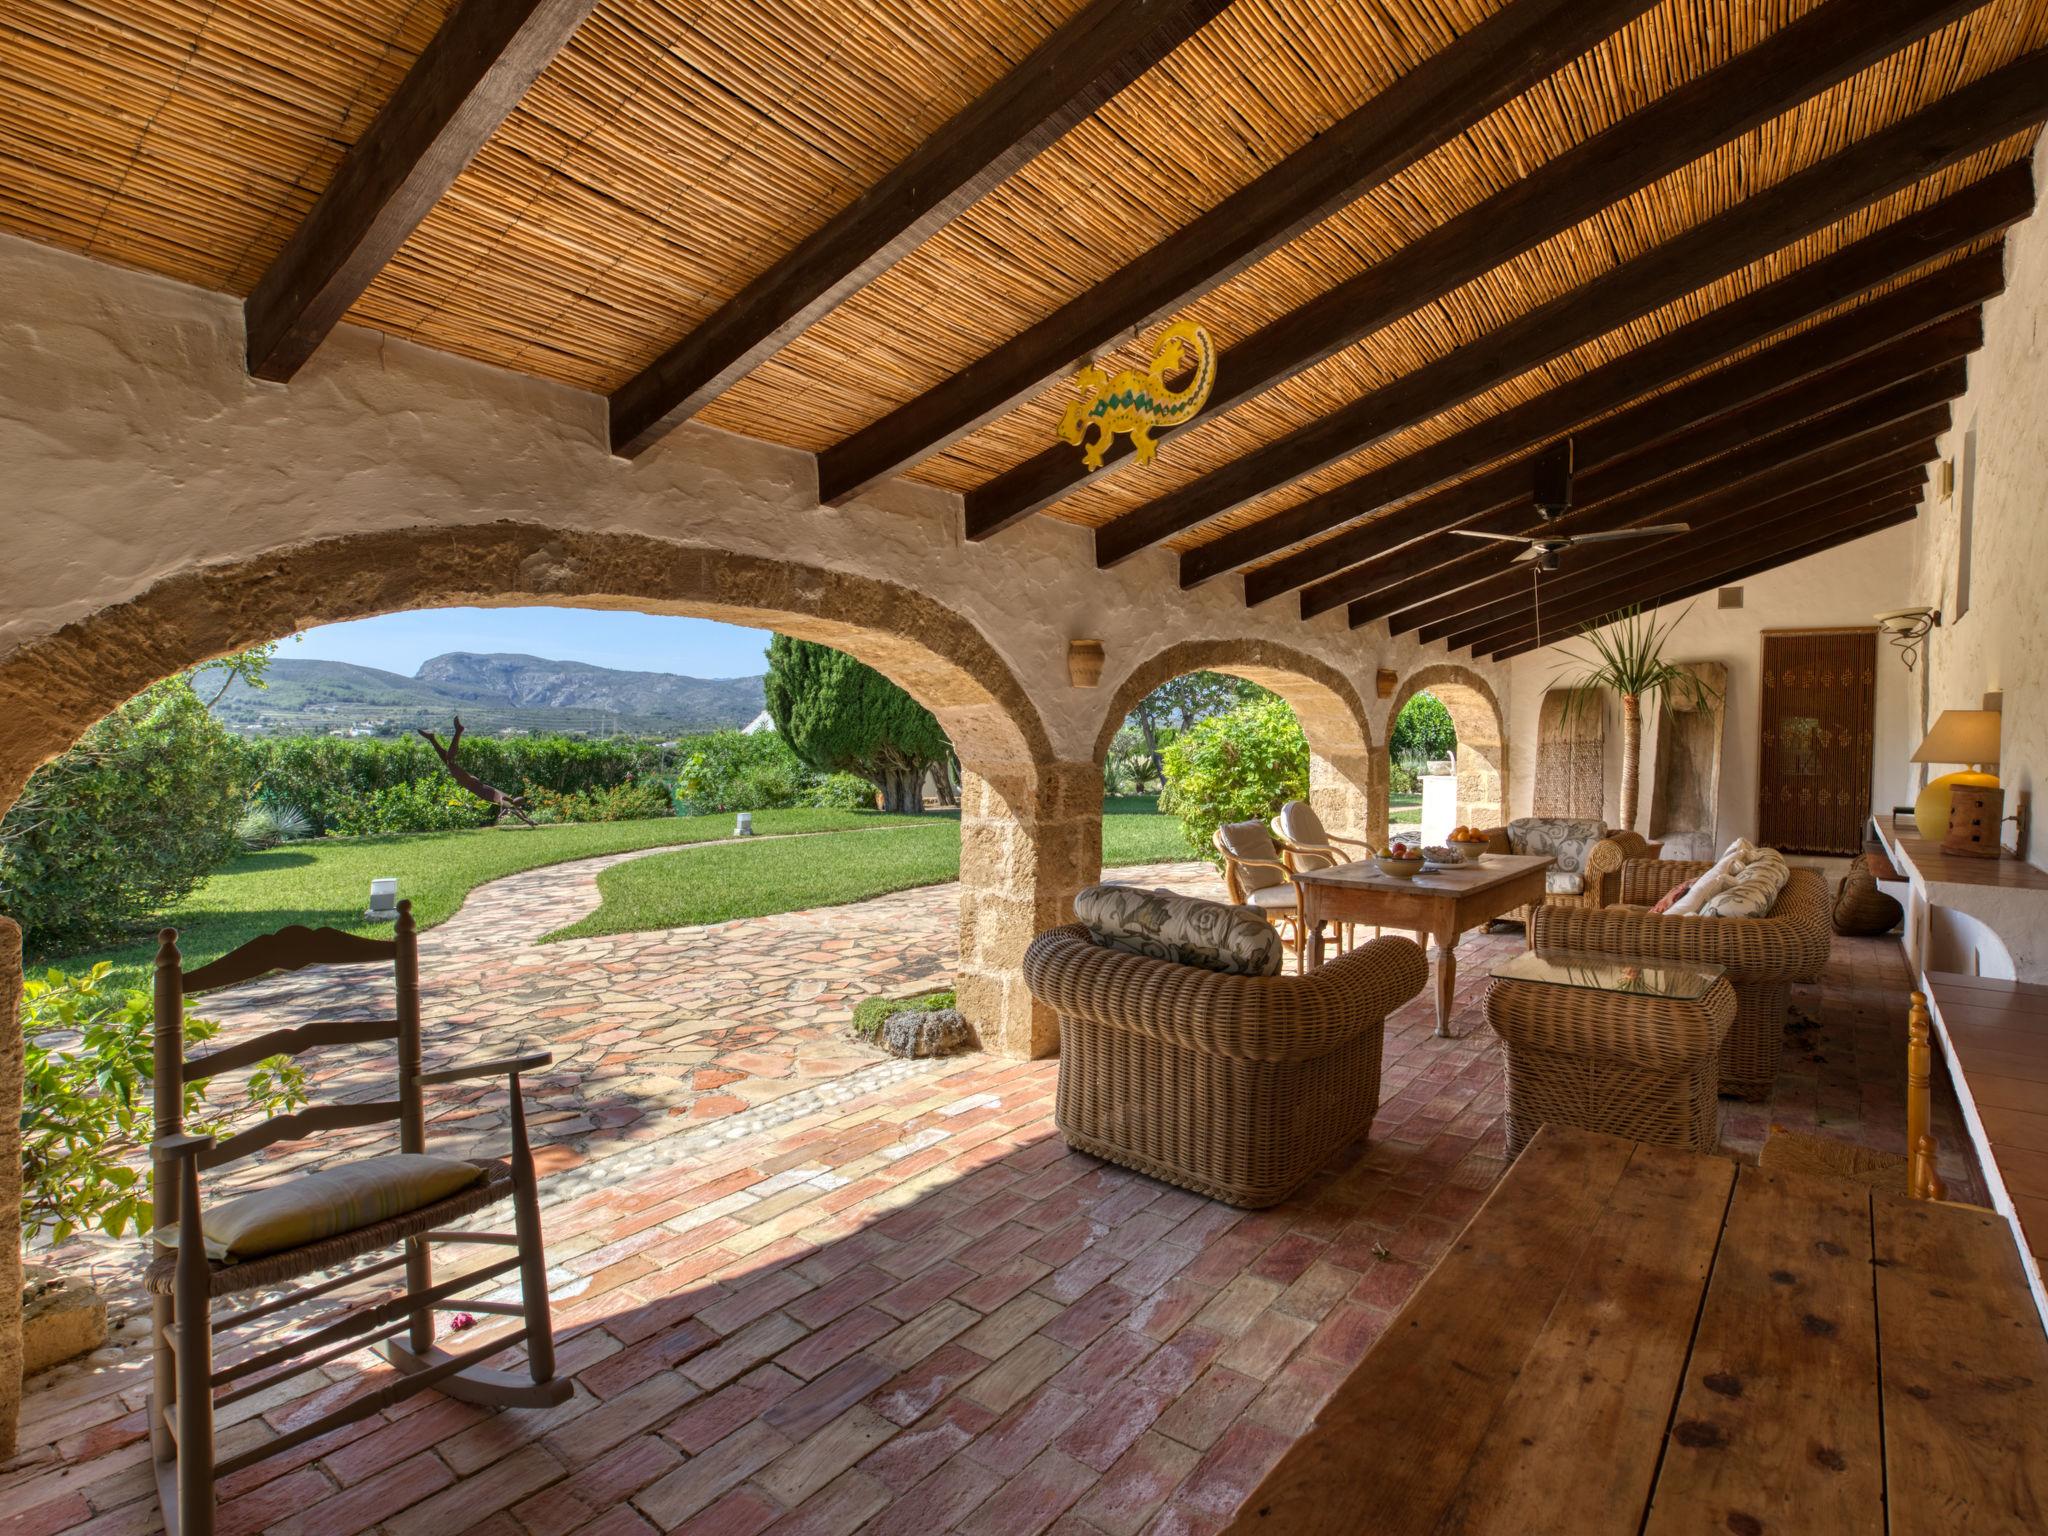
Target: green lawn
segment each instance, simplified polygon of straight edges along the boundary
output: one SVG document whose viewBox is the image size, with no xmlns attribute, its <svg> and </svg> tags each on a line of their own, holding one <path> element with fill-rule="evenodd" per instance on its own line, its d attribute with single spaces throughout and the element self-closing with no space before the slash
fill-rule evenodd
<svg viewBox="0 0 2048 1536">
<path fill-rule="evenodd" d="M 959 848 L 958 821 L 950 818 L 872 833 L 842 833 L 775 844 L 726 844 L 633 861 L 599 875 L 600 908 L 549 939 L 579 938 L 711 923 L 813 907 L 842 904 L 958 878 Z M 1114 797 L 1104 804 L 1104 865 L 1110 867 L 1188 859 L 1190 855 L 1177 823 L 1159 813 L 1150 797 Z"/>
<path fill-rule="evenodd" d="M 203 964 L 259 933 L 295 923 L 379 936 L 390 927 L 363 919 L 371 878 L 396 877 L 423 927 L 451 917 L 471 889 L 492 879 L 546 865 L 609 853 L 715 841 L 729 837 L 734 818 L 721 816 L 309 841 L 236 858 L 162 921 L 178 930 L 187 966 Z M 847 902 L 958 877 L 959 833 L 956 815 L 901 817 L 866 811 L 785 810 L 756 812 L 754 825 L 764 839 L 637 861 L 601 876 L 602 908 L 558 937 L 645 930 Z M 1109 866 L 1189 858 L 1176 823 L 1158 813 L 1151 797 L 1116 797 L 1105 803 L 1104 856 Z M 145 986 L 155 943 L 142 940 L 63 958 L 40 957 L 30 964 L 79 971 L 100 960 L 112 962 L 123 985 Z M 779 842 L 774 834 L 820 834 Z"/>
<path fill-rule="evenodd" d="M 378 837 L 318 839 L 236 858 L 162 921 L 180 930 L 180 945 L 188 967 L 208 962 L 256 934 L 296 922 L 372 935 L 389 933 L 389 925 L 363 920 L 371 878 L 395 876 L 423 926 L 451 917 L 469 891 L 483 882 L 528 869 L 608 853 L 699 842 L 730 836 L 732 815 L 711 816 Z M 762 834 L 848 831 L 919 820 L 864 811 L 785 810 L 756 812 L 755 827 Z M 154 953 L 153 941 L 143 941 L 43 963 L 78 971 L 99 960 L 111 961 L 129 985 L 143 985 Z M 742 845 L 743 854 L 773 844 Z"/>
</svg>

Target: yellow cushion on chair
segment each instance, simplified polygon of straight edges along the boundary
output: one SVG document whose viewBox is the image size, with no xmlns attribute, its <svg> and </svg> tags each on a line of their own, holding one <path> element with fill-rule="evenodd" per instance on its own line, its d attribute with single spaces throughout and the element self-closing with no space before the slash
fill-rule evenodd
<svg viewBox="0 0 2048 1536">
<path fill-rule="evenodd" d="M 394 1154 L 368 1158 L 319 1172 L 292 1177 L 278 1186 L 259 1190 L 203 1211 L 202 1223 L 209 1257 L 224 1264 L 290 1250 L 407 1214 L 466 1189 L 484 1177 L 486 1171 L 470 1162 L 417 1154 Z M 168 1248 L 176 1246 L 176 1226 L 159 1228 L 156 1239 Z"/>
</svg>

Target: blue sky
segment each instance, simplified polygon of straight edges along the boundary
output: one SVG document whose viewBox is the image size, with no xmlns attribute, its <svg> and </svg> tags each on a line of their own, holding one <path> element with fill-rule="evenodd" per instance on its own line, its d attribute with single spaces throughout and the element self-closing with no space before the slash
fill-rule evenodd
<svg viewBox="0 0 2048 1536">
<path fill-rule="evenodd" d="M 528 608 L 454 608 L 406 612 L 315 628 L 279 646 L 278 657 L 340 660 L 412 676 L 425 659 L 448 652 L 517 653 L 628 670 L 665 672 L 712 679 L 764 673 L 768 632 L 697 619 L 594 610 L 532 607 Z"/>
</svg>

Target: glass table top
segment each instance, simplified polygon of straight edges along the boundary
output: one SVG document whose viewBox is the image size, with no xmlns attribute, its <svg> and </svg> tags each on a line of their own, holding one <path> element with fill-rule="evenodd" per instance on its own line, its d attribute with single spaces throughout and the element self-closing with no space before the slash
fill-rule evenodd
<svg viewBox="0 0 2048 1536">
<path fill-rule="evenodd" d="M 1556 951 L 1548 953 L 1525 952 L 1494 965 L 1489 972 L 1494 978 L 1615 993 L 1663 997 L 1678 1001 L 1699 1001 L 1725 973 L 1720 966 L 1585 952 Z"/>
</svg>

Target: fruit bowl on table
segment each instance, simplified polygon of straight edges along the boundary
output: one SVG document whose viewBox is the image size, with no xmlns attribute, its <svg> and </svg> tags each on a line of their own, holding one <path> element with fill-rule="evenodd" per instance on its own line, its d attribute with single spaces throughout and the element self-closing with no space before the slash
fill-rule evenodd
<svg viewBox="0 0 2048 1536">
<path fill-rule="evenodd" d="M 1468 862 L 1468 853 L 1456 844 L 1425 847 L 1421 851 L 1427 867 L 1434 869 L 1444 869 L 1460 867 Z"/>
<path fill-rule="evenodd" d="M 1426 868 L 1426 860 L 1418 853 L 1406 856 L 1383 854 L 1375 856 L 1374 863 L 1383 875 L 1398 879 L 1413 879 Z"/>
</svg>

